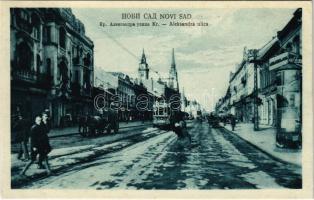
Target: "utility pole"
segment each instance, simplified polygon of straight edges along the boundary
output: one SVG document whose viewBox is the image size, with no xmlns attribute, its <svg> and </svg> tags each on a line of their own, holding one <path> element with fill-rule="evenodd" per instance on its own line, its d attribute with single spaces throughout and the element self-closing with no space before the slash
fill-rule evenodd
<svg viewBox="0 0 314 200">
<path fill-rule="evenodd" d="M 257 51 L 255 48 L 253 51 L 254 60 L 253 64 L 254 62 L 254 131 L 258 131 L 259 129 L 259 122 L 258 105 L 258 77 L 257 70 L 258 66 L 257 59 Z"/>
<path fill-rule="evenodd" d="M 254 131 L 258 131 L 259 129 L 259 122 L 258 105 L 258 74 L 257 70 L 258 66 L 257 54 L 258 50 L 257 49 L 253 49 L 251 53 L 251 55 L 249 55 L 249 62 L 254 64 L 254 81 L 253 96 L 254 100 L 253 104 L 254 104 L 253 110 L 254 122 Z"/>
</svg>

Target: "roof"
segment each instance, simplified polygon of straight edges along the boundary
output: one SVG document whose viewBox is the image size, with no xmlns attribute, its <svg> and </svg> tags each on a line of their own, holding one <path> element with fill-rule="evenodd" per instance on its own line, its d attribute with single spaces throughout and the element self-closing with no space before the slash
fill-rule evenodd
<svg viewBox="0 0 314 200">
<path fill-rule="evenodd" d="M 263 59 L 266 55 L 267 57 L 268 52 L 270 52 L 276 45 L 277 44 L 278 46 L 278 41 L 279 41 L 277 37 L 275 37 L 267 43 L 261 48 L 258 50 L 257 57 L 259 59 Z"/>
</svg>

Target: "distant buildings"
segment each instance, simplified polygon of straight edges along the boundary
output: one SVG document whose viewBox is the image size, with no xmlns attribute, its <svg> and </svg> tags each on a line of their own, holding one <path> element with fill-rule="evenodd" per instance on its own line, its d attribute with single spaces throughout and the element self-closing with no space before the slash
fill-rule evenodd
<svg viewBox="0 0 314 200">
<path fill-rule="evenodd" d="M 253 50 L 244 50 L 244 54 L 242 62 L 237 67 L 235 72 L 230 75 L 229 87 L 224 97 L 220 98 L 216 105 L 216 112 L 222 115 L 234 114 L 239 121 L 248 122 L 254 120 L 254 104 L 256 103 L 258 107 L 258 119 L 261 124 L 267 125 L 275 127 L 279 130 L 291 132 L 301 132 L 302 116 L 302 42 L 301 36 L 302 30 L 302 9 L 297 9 L 294 13 L 293 17 L 282 30 L 278 32 L 276 36 L 261 48 L 257 50 L 256 61 L 258 67 L 257 72 L 257 76 L 258 96 L 255 103 L 254 82 L 254 65 L 248 58 Z"/>
<path fill-rule="evenodd" d="M 74 116 L 84 112 L 91 112 L 94 69 L 94 44 L 85 34 L 85 28 L 81 21 L 74 16 L 71 9 L 55 8 L 12 8 L 10 11 L 11 23 L 10 39 L 11 45 L 11 111 L 12 115 L 21 114 L 26 118 L 32 119 L 46 109 L 51 110 L 52 122 L 53 126 L 59 125 L 66 116 Z"/>
<path fill-rule="evenodd" d="M 186 107 L 186 97 L 182 94 L 179 93 L 179 86 L 174 54 L 174 50 L 172 50 L 172 57 L 169 75 L 169 78 L 166 78 L 166 81 L 160 77 L 156 80 L 149 76 L 150 69 L 146 57 L 144 50 L 143 49 L 138 69 L 138 76 L 135 80 L 123 73 L 119 72 L 108 72 L 98 69 L 95 77 L 95 86 L 105 89 L 107 88 L 111 88 L 121 101 L 121 106 L 119 112 L 119 118 L 123 121 L 137 119 L 152 119 L 153 105 L 155 101 L 164 101 L 181 110 L 181 103 Z"/>
</svg>

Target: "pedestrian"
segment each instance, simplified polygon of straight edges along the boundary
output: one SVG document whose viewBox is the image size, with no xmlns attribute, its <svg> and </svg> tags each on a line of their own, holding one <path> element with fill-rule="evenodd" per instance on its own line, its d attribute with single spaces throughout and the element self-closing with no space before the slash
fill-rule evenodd
<svg viewBox="0 0 314 200">
<path fill-rule="evenodd" d="M 47 110 L 45 110 L 42 114 L 42 124 L 41 122 L 42 129 L 44 133 L 43 136 L 46 135 L 44 136 L 48 138 L 44 138 L 44 140 L 48 140 L 48 144 L 45 145 L 47 145 L 51 148 L 49 143 L 49 139 L 48 135 L 50 131 L 51 127 L 49 116 Z M 40 169 L 44 169 L 44 167 L 42 163 L 43 160 L 40 160 L 39 158 L 38 164 L 38 168 Z"/>
<path fill-rule="evenodd" d="M 234 116 L 231 116 L 231 120 L 230 118 L 231 122 L 232 131 L 234 131 L 234 129 L 236 125 L 236 120 Z"/>
<path fill-rule="evenodd" d="M 39 163 L 40 163 L 44 162 L 44 166 L 49 176 L 51 173 L 50 167 L 48 161 L 48 155 L 51 150 L 50 144 L 49 143 L 49 139 L 47 133 L 46 127 L 44 127 L 42 119 L 42 116 L 37 115 L 35 119 L 35 124 L 32 126 L 30 134 L 31 148 L 31 158 L 30 162 L 26 165 L 21 173 L 21 175 L 25 175 L 26 172 L 32 164 L 36 161 L 37 155 L 39 156 Z"/>
<path fill-rule="evenodd" d="M 18 119 L 14 125 L 13 127 L 13 131 L 15 131 L 16 137 L 15 139 L 19 146 L 19 150 L 17 158 L 20 159 L 21 159 L 24 161 L 29 160 L 28 143 L 29 133 L 30 129 L 29 125 L 26 120 L 21 116 L 23 115 L 18 115 Z"/>
<path fill-rule="evenodd" d="M 171 117 L 171 127 L 175 134 L 177 135 L 178 139 L 178 147 L 181 148 L 190 147 L 191 145 L 191 137 L 188 131 L 187 130 L 186 123 L 181 112 L 174 112 L 172 116 Z"/>
</svg>

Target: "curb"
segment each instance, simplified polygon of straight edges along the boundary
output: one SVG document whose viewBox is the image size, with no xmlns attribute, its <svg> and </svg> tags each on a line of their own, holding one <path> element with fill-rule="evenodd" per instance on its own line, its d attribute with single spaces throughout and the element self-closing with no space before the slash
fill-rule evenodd
<svg viewBox="0 0 314 200">
<path fill-rule="evenodd" d="M 49 138 L 55 138 L 69 136 L 75 135 L 79 135 L 81 133 L 77 132 L 76 133 L 72 133 L 62 134 L 49 136 Z M 120 127 L 119 130 L 122 129 L 133 128 L 138 127 L 142 127 L 148 125 L 153 125 L 151 124 L 141 124 L 143 125 L 138 125 L 130 126 Z"/>
<path fill-rule="evenodd" d="M 224 127 L 220 126 L 225 131 L 230 133 L 236 136 L 247 143 L 248 144 L 259 150 L 270 157 L 275 160 L 283 163 L 288 164 L 299 167 L 302 167 L 302 165 L 301 165 L 287 161 L 280 158 L 266 151 L 257 145 L 256 145 L 242 137 L 234 132 L 229 130 Z"/>
</svg>

